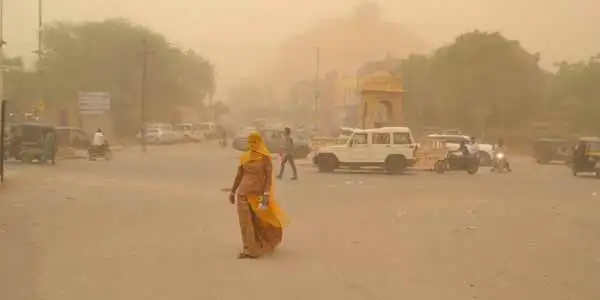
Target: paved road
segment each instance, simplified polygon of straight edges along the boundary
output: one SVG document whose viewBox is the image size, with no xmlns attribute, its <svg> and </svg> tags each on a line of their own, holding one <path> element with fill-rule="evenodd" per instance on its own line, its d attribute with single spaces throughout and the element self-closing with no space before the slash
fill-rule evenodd
<svg viewBox="0 0 600 300">
<path fill-rule="evenodd" d="M 240 244 L 235 211 L 219 188 L 230 186 L 239 154 L 208 145 L 191 145 L 153 148 L 144 156 L 134 149 L 117 153 L 113 162 L 64 161 L 55 167 L 11 166 L 7 184 L 0 192 L 0 299 L 15 300 L 43 299 L 47 300 L 262 299 L 424 299 L 597 300 L 600 296 L 600 194 L 600 180 L 572 177 L 563 166 L 536 166 L 525 160 L 515 161 L 513 174 L 493 174 L 485 170 L 473 177 L 463 172 L 440 175 L 424 172 L 395 176 L 373 173 L 345 173 L 321 174 L 309 167 L 301 167 L 299 182 L 284 180 L 277 184 L 279 198 L 292 220 L 282 247 L 275 255 L 256 261 L 235 259 Z"/>
</svg>

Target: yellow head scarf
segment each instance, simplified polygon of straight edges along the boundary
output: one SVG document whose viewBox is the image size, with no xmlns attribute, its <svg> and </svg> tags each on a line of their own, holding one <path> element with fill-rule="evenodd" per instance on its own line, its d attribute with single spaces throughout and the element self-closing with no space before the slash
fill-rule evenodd
<svg viewBox="0 0 600 300">
<path fill-rule="evenodd" d="M 269 205 L 267 209 L 261 208 L 259 206 L 262 196 L 252 196 L 250 195 L 246 196 L 248 201 L 254 212 L 260 220 L 273 226 L 281 228 L 286 227 L 289 221 L 286 215 L 275 200 L 274 189 L 274 184 L 271 184 L 271 188 L 269 192 Z M 266 157 L 271 160 L 271 155 L 265 144 L 263 139 L 259 133 L 253 132 L 248 137 L 248 151 L 243 154 L 240 160 L 240 165 L 244 165 L 250 162 L 263 159 Z M 272 174 L 268 174 L 268 176 L 272 176 Z"/>
<path fill-rule="evenodd" d="M 242 156 L 240 161 L 240 165 L 243 165 L 249 162 L 262 159 L 265 157 L 271 158 L 271 155 L 264 142 L 260 134 L 256 132 L 252 132 L 248 137 L 248 149 Z"/>
</svg>

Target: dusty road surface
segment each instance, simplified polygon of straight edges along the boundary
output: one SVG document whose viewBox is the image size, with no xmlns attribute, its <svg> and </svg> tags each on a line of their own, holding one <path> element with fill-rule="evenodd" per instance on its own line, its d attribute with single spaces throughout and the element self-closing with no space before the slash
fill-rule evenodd
<svg viewBox="0 0 600 300">
<path fill-rule="evenodd" d="M 362 173 L 319 174 L 311 167 L 301 166 L 299 182 L 284 180 L 277 183 L 278 198 L 290 216 L 292 223 L 285 233 L 285 242 L 276 254 L 259 260 L 236 260 L 240 242 L 235 211 L 220 188 L 230 186 L 239 154 L 207 144 L 153 148 L 145 156 L 134 150 L 119 151 L 112 162 L 64 161 L 55 167 L 11 166 L 7 185 L 0 190 L 0 300 L 84 300 L 311 299 L 360 299 L 463 300 L 467 299 L 530 300 L 600 300 L 600 180 L 572 177 L 563 166 L 537 166 L 526 160 L 514 161 L 514 174 L 492 174 L 486 169 L 473 176 L 463 173 L 436 174 L 417 172 L 399 176 Z"/>
</svg>

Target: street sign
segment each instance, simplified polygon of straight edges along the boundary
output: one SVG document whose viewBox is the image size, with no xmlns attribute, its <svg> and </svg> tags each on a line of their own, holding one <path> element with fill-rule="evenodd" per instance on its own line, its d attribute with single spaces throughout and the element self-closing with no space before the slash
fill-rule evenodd
<svg viewBox="0 0 600 300">
<path fill-rule="evenodd" d="M 82 114 L 87 114 L 83 111 L 90 111 L 105 112 L 110 110 L 111 104 L 111 100 L 110 93 L 100 92 L 80 92 L 78 95 L 78 103 L 79 109 Z"/>
</svg>

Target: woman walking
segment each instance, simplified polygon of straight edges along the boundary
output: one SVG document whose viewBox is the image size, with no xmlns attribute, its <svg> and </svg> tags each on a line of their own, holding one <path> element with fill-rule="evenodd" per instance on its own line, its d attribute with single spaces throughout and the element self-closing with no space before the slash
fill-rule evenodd
<svg viewBox="0 0 600 300">
<path fill-rule="evenodd" d="M 287 224 L 287 218 L 275 200 L 272 182 L 272 165 L 271 156 L 261 136 L 257 133 L 251 133 L 248 138 L 249 150 L 242 155 L 229 199 L 231 203 L 237 205 L 243 245 L 243 249 L 237 258 L 257 258 L 272 251 L 281 243 L 283 236 L 283 229 Z"/>
</svg>

